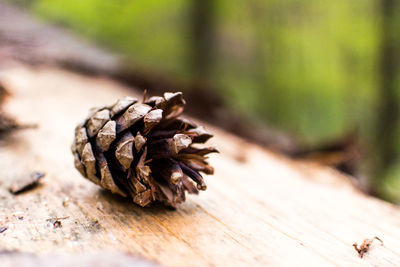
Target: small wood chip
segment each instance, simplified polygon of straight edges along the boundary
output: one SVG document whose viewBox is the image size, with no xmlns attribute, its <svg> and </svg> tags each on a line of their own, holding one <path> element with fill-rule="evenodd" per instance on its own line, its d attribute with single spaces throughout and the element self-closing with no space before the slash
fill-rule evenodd
<svg viewBox="0 0 400 267">
<path fill-rule="evenodd" d="M 372 243 L 375 239 L 381 242 L 382 246 L 383 245 L 383 241 L 379 238 L 375 236 L 374 238 L 370 239 L 365 239 L 362 244 L 358 247 L 357 243 L 354 243 L 353 246 L 357 252 L 360 258 L 363 258 L 364 254 L 368 252 Z"/>
<path fill-rule="evenodd" d="M 70 201 L 69 197 L 65 197 L 63 201 L 62 200 L 62 204 L 64 207 L 68 207 Z"/>
<path fill-rule="evenodd" d="M 57 220 L 53 222 L 53 228 L 61 228 L 62 226 L 62 224 L 60 220 Z"/>
<path fill-rule="evenodd" d="M 12 194 L 18 194 L 34 188 L 38 183 L 39 180 L 45 176 L 45 174 L 41 172 L 34 172 L 29 175 L 23 177 L 14 182 L 11 186 L 9 190 Z"/>
<path fill-rule="evenodd" d="M 8 229 L 8 226 L 4 226 L 6 227 L 0 227 L 0 234 L 4 232 Z"/>
</svg>

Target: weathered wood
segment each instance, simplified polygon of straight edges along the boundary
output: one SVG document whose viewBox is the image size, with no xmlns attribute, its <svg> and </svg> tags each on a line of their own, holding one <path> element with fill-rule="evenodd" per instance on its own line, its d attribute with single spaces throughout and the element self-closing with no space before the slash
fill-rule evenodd
<svg viewBox="0 0 400 267">
<path fill-rule="evenodd" d="M 70 150 L 75 125 L 84 117 L 91 106 L 110 104 L 120 96 L 131 95 L 132 91 L 108 80 L 100 78 L 90 78 L 54 69 L 33 69 L 20 66 L 0 70 L 0 77 L 13 95 L 7 105 L 7 110 L 24 122 L 40 124 L 37 129 L 23 130 L 2 141 L 0 150 L 0 227 L 8 226 L 7 230 L 0 234 L 0 249 L 17 250 L 36 254 L 82 252 L 96 252 L 112 248 L 126 251 L 152 259 L 166 266 L 244 265 L 295 266 L 395 266 L 400 263 L 400 208 L 363 194 L 354 187 L 348 178 L 328 168 L 292 161 L 251 144 L 215 128 L 207 128 L 216 135 L 212 142 L 219 147 L 221 154 L 212 156 L 210 160 L 216 171 L 215 176 L 205 177 L 209 188 L 198 196 L 192 196 L 174 212 L 160 206 L 144 209 L 134 205 L 131 201 L 106 192 L 80 176 L 73 166 L 73 157 Z M 47 174 L 39 186 L 32 190 L 16 196 L 9 193 L 8 187 L 19 173 L 41 171 Z M 351 244 L 375 236 L 383 240 L 384 245 L 373 243 L 368 253 L 361 260 Z M 60 216 L 61 227 L 54 227 L 51 219 Z"/>
<path fill-rule="evenodd" d="M 80 253 L 57 255 L 53 255 L 39 256 L 32 254 L 13 251 L 0 251 L 0 259 L 2 267 L 56 267 L 69 267 L 73 266 L 80 267 L 104 267 L 108 266 L 117 267 L 159 267 L 159 265 L 151 261 L 139 257 L 135 257 L 126 253 L 122 253 L 117 251 L 112 251 L 97 253 Z"/>
</svg>

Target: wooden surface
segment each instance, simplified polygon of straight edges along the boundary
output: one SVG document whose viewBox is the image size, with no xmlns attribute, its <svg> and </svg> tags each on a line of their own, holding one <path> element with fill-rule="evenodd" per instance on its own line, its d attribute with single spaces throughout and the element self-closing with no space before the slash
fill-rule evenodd
<svg viewBox="0 0 400 267">
<path fill-rule="evenodd" d="M 41 255 L 51 253 L 96 252 L 111 249 L 125 251 L 151 259 L 165 266 L 337 266 L 400 266 L 400 208 L 362 194 L 352 185 L 349 179 L 330 169 L 288 160 L 212 127 L 207 128 L 216 135 L 212 143 L 220 148 L 221 154 L 212 156 L 210 161 L 215 166 L 216 174 L 205 178 L 209 188 L 198 196 L 192 196 L 174 212 L 161 207 L 141 208 L 127 200 L 104 191 L 80 176 L 73 166 L 73 159 L 70 150 L 75 124 L 85 117 L 89 107 L 112 103 L 118 97 L 132 94 L 132 90 L 102 78 L 90 78 L 54 69 L 32 69 L 21 66 L 0 69 L 0 78 L 13 94 L 6 108 L 23 122 L 39 124 L 37 129 L 23 130 L 1 142 L 0 151 L 0 226 L 9 226 L 0 236 L 0 249 L 17 250 Z M 40 186 L 31 191 L 15 196 L 8 192 L 8 187 L 17 176 L 40 170 L 47 173 Z M 375 242 L 362 260 L 351 245 L 375 236 L 382 238 L 384 245 Z M 62 227 L 54 228 L 51 219 L 55 217 L 67 217 L 61 220 Z"/>
</svg>

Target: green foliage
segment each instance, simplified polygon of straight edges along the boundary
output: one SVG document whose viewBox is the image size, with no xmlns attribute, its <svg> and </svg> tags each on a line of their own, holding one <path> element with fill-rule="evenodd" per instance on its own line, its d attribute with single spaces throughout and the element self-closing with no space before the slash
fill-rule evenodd
<svg viewBox="0 0 400 267">
<path fill-rule="evenodd" d="M 300 136 L 302 140 L 311 143 L 330 138 L 334 138 L 358 124 L 363 127 L 372 115 L 373 101 L 377 83 L 376 57 L 378 42 L 378 18 L 371 1 L 333 1 L 335 2 L 286 0 L 287 1 L 253 1 L 240 4 L 226 1 L 219 11 L 224 35 L 233 36 L 233 46 L 241 45 L 243 49 L 236 49 L 249 53 L 242 56 L 236 64 L 243 68 L 231 68 L 233 53 L 219 61 L 223 88 L 234 91 L 237 99 L 242 99 L 241 105 L 249 105 L 253 112 L 276 125 Z M 241 29 L 253 29 L 250 33 Z"/>
<path fill-rule="evenodd" d="M 305 143 L 314 144 L 326 139 L 338 137 L 345 132 L 360 126 L 368 132 L 369 122 L 374 113 L 374 96 L 377 85 L 377 57 L 379 16 L 372 0 L 358 1 L 279 0 L 261 1 L 215 0 L 215 57 L 212 63 L 213 75 L 209 78 L 221 92 L 232 107 L 292 133 Z M 42 17 L 70 27 L 91 39 L 97 40 L 110 47 L 127 55 L 132 63 L 147 69 L 162 71 L 178 78 L 190 80 L 193 75 L 191 65 L 190 1 L 176 0 L 165 1 L 91 0 L 34 0 L 32 8 Z"/>
<path fill-rule="evenodd" d="M 38 0 L 33 3 L 33 10 L 45 19 L 73 28 L 87 38 L 96 40 L 126 55 L 132 63 L 147 68 L 169 72 L 175 75 L 185 75 L 188 64 L 187 57 L 187 33 L 185 19 L 187 15 L 186 1 L 181 0 L 159 1 L 154 0 L 138 1 L 118 0 L 114 1 L 102 0 Z"/>
</svg>

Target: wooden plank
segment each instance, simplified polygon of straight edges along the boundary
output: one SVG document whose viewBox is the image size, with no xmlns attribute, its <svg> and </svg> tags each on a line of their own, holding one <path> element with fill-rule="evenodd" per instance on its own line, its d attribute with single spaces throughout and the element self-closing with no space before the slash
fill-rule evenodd
<svg viewBox="0 0 400 267">
<path fill-rule="evenodd" d="M 198 196 L 192 196 L 174 212 L 158 206 L 142 209 L 127 200 L 104 191 L 80 176 L 73 166 L 73 158 L 70 151 L 74 127 L 86 114 L 90 107 L 112 103 L 116 98 L 126 95 L 132 95 L 132 90 L 102 78 L 92 78 L 48 68 L 33 69 L 22 66 L 0 69 L 0 78 L 13 94 L 6 108 L 24 122 L 40 124 L 38 128 L 18 132 L 0 143 L 0 226 L 9 226 L 0 236 L 0 249 L 17 250 L 41 255 L 49 253 L 96 252 L 111 249 L 126 251 L 152 259 L 166 266 L 203 266 L 207 265 L 286 266 L 395 266 L 400 263 L 400 209 L 395 206 L 363 194 L 354 187 L 348 178 L 330 169 L 290 160 L 265 150 L 213 127 L 208 128 L 217 135 L 212 142 L 219 147 L 221 154 L 212 156 L 211 161 L 216 170 L 215 176 L 205 177 L 209 188 Z M 31 191 L 15 196 L 8 192 L 8 187 L 18 174 L 41 170 L 48 175 L 40 181 L 42 185 Z M 375 242 L 362 260 L 351 245 L 375 236 L 382 238 L 384 245 Z M 61 221 L 62 227 L 54 228 L 49 218 L 68 217 Z"/>
</svg>

